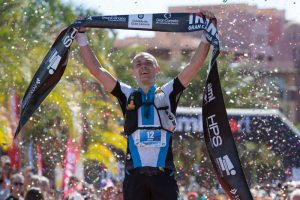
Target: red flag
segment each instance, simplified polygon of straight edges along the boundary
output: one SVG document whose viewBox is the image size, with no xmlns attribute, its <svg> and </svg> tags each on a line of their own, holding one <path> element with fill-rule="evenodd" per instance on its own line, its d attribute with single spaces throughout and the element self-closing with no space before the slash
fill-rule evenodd
<svg viewBox="0 0 300 200">
<path fill-rule="evenodd" d="M 68 183 L 71 176 L 75 174 L 76 170 L 76 166 L 79 155 L 79 153 L 81 145 L 81 139 L 79 139 L 78 143 L 74 144 L 76 143 L 73 144 L 71 138 L 69 137 L 67 141 L 66 153 L 65 155 L 64 164 L 63 183 L 63 199 L 67 196 L 69 192 Z"/>
<path fill-rule="evenodd" d="M 15 140 L 14 139 L 12 147 L 7 150 L 7 154 L 9 157 L 11 161 L 11 165 L 12 169 L 17 170 L 19 170 L 21 167 L 21 163 L 20 152 L 18 146 L 18 142 L 19 141 Z"/>
<path fill-rule="evenodd" d="M 42 176 L 42 155 L 40 145 L 37 145 L 37 163 L 38 175 Z"/>
<path fill-rule="evenodd" d="M 15 90 L 13 90 L 10 96 L 10 119 L 11 127 L 13 131 L 16 129 L 18 120 L 19 120 L 19 110 L 20 112 L 19 105 L 20 101 L 18 96 Z M 12 147 L 7 150 L 7 154 L 10 158 L 11 161 L 11 165 L 12 169 L 17 170 L 19 170 L 21 167 L 21 162 L 20 153 L 18 145 L 18 141 L 16 138 L 13 142 L 13 143 Z"/>
</svg>

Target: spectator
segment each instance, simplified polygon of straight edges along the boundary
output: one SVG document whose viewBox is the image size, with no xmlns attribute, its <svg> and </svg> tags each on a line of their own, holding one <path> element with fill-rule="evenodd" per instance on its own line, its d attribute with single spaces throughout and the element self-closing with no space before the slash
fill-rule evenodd
<svg viewBox="0 0 300 200">
<path fill-rule="evenodd" d="M 51 192 L 50 183 L 48 178 L 44 176 L 41 176 L 40 179 L 40 188 L 45 198 L 50 199 L 51 199 Z"/>
<path fill-rule="evenodd" d="M 1 164 L 2 174 L 2 178 L 4 186 L 4 187 L 8 187 L 11 183 L 10 178 L 12 171 L 11 165 L 11 161 L 9 157 L 7 155 L 3 155 L 2 157 L 1 155 Z"/>
<path fill-rule="evenodd" d="M 200 187 L 199 190 L 198 194 L 199 192 L 199 200 L 207 200 L 207 197 L 205 193 L 206 193 L 206 189 L 204 187 Z"/>
<path fill-rule="evenodd" d="M 34 187 L 41 188 L 41 176 L 37 175 L 38 174 L 33 174 L 31 177 L 30 187 Z"/>
<path fill-rule="evenodd" d="M 71 176 L 68 183 L 68 193 L 67 200 L 84 200 L 83 196 L 80 193 L 82 189 L 82 186 L 79 180 L 76 176 Z"/>
<path fill-rule="evenodd" d="M 300 200 L 300 189 L 297 189 L 293 191 L 290 195 L 290 199 L 293 200 Z"/>
<path fill-rule="evenodd" d="M 116 196 L 115 199 L 118 200 L 123 200 L 123 195 L 122 186 L 122 182 L 119 181 L 115 183 L 116 192 Z"/>
<path fill-rule="evenodd" d="M 95 195 L 95 189 L 93 185 L 91 184 L 86 183 L 88 182 L 83 182 L 82 185 L 81 195 L 83 196 L 84 200 L 95 200 L 98 198 Z"/>
<path fill-rule="evenodd" d="M 7 200 L 18 200 L 23 199 L 24 187 L 24 178 L 22 174 L 17 174 L 19 173 L 15 174 L 11 177 L 12 184 L 11 185 L 11 191 L 10 195 L 5 199 Z"/>
<path fill-rule="evenodd" d="M 101 186 L 102 184 L 101 196 L 101 200 L 107 200 L 116 199 L 116 188 L 113 182 L 109 179 L 108 179 L 104 181 L 102 181 Z"/>
<path fill-rule="evenodd" d="M 198 191 L 200 187 L 196 180 L 196 177 L 194 176 L 190 176 L 189 178 L 189 182 L 187 190 L 189 192 L 196 192 Z"/>
<path fill-rule="evenodd" d="M 25 199 L 23 200 L 44 200 L 44 197 L 42 192 L 39 188 L 33 187 L 31 188 L 27 191 L 27 192 L 25 196 Z"/>
<path fill-rule="evenodd" d="M 4 180 L 4 177 L 2 175 L 2 168 L 0 168 L 0 200 L 4 200 L 10 193 L 9 187 L 7 186 Z"/>
<path fill-rule="evenodd" d="M 72 193 L 73 194 L 69 196 L 68 199 L 69 200 L 84 200 L 84 199 L 81 194 L 76 191 Z"/>
<path fill-rule="evenodd" d="M 24 173 L 24 189 L 27 191 L 31 186 L 32 188 L 32 177 L 34 173 L 34 171 L 32 167 L 28 166 L 24 169 L 23 175 Z"/>
<path fill-rule="evenodd" d="M 187 195 L 187 199 L 190 200 L 198 200 L 198 194 L 195 192 L 188 192 Z"/>
</svg>

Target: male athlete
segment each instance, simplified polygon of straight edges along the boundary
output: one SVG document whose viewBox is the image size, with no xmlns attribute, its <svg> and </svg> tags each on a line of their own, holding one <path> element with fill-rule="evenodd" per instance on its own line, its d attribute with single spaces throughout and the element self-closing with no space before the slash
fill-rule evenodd
<svg viewBox="0 0 300 200">
<path fill-rule="evenodd" d="M 155 84 L 155 79 L 160 70 L 159 64 L 153 55 L 145 52 L 138 53 L 132 60 L 132 74 L 138 84 L 137 89 L 123 83 L 115 78 L 105 69 L 101 65 L 90 47 L 84 28 L 81 28 L 76 38 L 84 64 L 95 77 L 103 86 L 107 92 L 109 92 L 117 98 L 121 107 L 125 120 L 124 131 L 127 137 L 127 148 L 125 170 L 126 170 L 125 177 L 123 184 L 123 190 L 124 200 L 177 200 L 178 196 L 178 190 L 177 183 L 174 177 L 175 167 L 173 162 L 172 145 L 172 137 L 176 124 L 174 117 L 179 99 L 182 93 L 202 66 L 208 54 L 210 46 L 206 39 L 206 35 L 203 34 L 199 45 L 189 63 L 176 77 L 159 88 Z M 205 15 L 210 18 L 214 16 L 206 10 Z"/>
</svg>

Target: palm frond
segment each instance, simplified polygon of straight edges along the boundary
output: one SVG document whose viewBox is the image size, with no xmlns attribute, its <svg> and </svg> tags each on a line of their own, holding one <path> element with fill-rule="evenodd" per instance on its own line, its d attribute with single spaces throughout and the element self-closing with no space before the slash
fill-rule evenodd
<svg viewBox="0 0 300 200">
<path fill-rule="evenodd" d="M 116 160 L 112 152 L 105 146 L 99 143 L 94 143 L 90 144 L 86 153 L 85 156 L 86 159 L 92 160 L 100 162 L 111 171 L 114 175 L 118 174 L 118 170 L 116 166 Z"/>
</svg>

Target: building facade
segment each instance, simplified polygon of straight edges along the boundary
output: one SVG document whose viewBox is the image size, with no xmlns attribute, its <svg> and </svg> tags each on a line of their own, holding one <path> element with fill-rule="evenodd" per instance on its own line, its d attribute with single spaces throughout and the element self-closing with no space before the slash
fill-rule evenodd
<svg viewBox="0 0 300 200">
<path fill-rule="evenodd" d="M 258 9 L 255 5 L 239 4 L 221 4 L 223 5 L 203 6 L 188 6 L 170 7 L 168 12 L 199 12 L 202 10 L 208 10 L 214 13 L 218 20 L 218 28 L 220 33 L 221 49 L 223 53 L 229 52 L 234 54 L 233 62 L 238 62 L 243 61 L 248 66 L 249 70 L 258 71 L 267 74 L 275 79 L 280 91 L 280 104 L 277 108 L 284 112 L 292 122 L 296 124 L 300 123 L 300 28 L 300 24 L 290 22 L 285 19 L 285 11 L 274 9 Z M 155 37 L 151 38 L 126 38 L 126 40 L 117 40 L 115 44 L 116 48 L 123 48 L 131 46 L 135 44 L 146 44 L 148 51 L 161 58 L 172 61 L 189 54 L 195 50 L 198 46 L 201 33 L 197 32 L 187 33 L 170 33 L 156 32 Z"/>
</svg>

